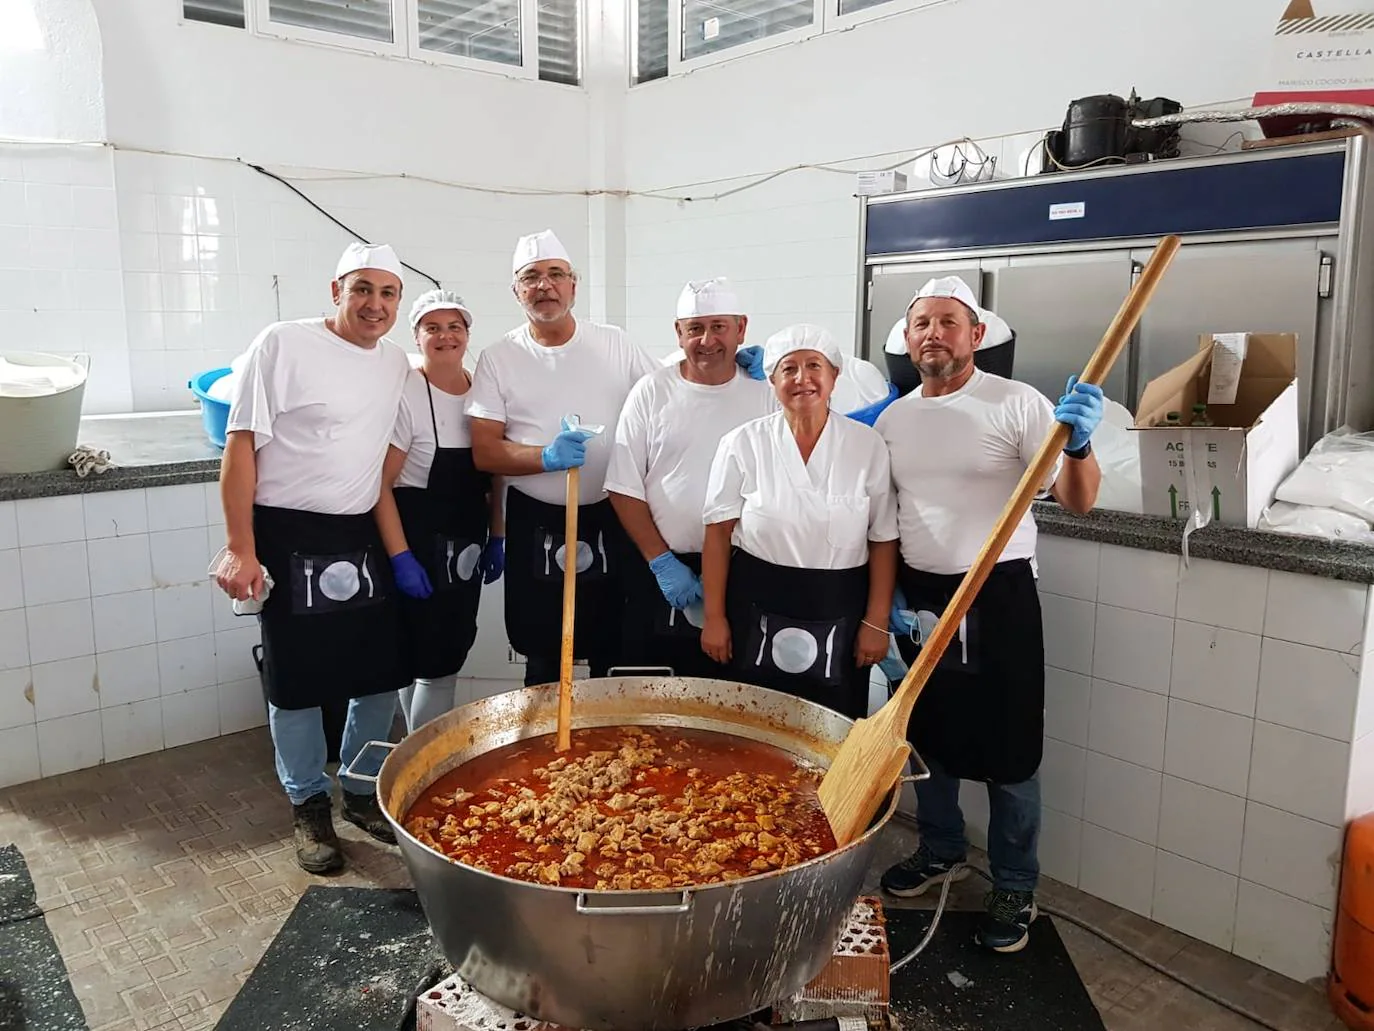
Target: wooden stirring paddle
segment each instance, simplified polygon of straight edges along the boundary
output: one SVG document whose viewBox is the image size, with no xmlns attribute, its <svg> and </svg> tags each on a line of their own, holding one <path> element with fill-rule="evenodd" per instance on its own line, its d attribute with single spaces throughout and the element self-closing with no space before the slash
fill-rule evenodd
<svg viewBox="0 0 1374 1031">
<path fill-rule="evenodd" d="M 577 529 L 579 496 L 579 467 L 571 467 L 567 472 L 565 507 L 564 580 L 557 736 L 555 750 L 560 753 L 569 750 L 570 744 L 574 654 L 575 601 L 578 551 Z"/>
<path fill-rule="evenodd" d="M 875 715 L 855 722 L 820 784 L 819 798 L 838 845 L 843 846 L 864 833 L 891 788 L 897 781 L 908 758 L 907 727 L 917 698 L 1026 511 L 1044 485 L 1070 435 L 1070 426 L 1057 422 L 1023 476 L 984 545 L 893 697 Z M 1176 235 L 1162 238 L 1088 363 L 1079 381 L 1100 386 L 1129 338 L 1182 241 Z"/>
</svg>

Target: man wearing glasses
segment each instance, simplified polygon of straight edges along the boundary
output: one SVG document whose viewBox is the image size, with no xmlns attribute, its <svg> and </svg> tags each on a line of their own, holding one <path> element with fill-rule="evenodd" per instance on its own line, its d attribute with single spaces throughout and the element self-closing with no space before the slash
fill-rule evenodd
<svg viewBox="0 0 1374 1031">
<path fill-rule="evenodd" d="M 513 257 L 513 292 L 526 313 L 526 322 L 485 349 L 479 357 L 466 409 L 470 420 L 474 461 L 479 469 L 507 478 L 505 622 L 510 645 L 526 658 L 526 686 L 554 682 L 559 676 L 563 571 L 572 562 L 577 570 L 576 655 L 588 661 L 592 676 L 602 676 L 617 660 L 623 592 L 620 564 L 628 545 L 604 489 L 614 429 L 631 386 L 659 366 L 649 355 L 629 342 L 621 328 L 578 319 L 573 314 L 578 279 L 565 248 L 551 230 L 520 238 Z M 566 470 L 580 467 L 578 541 L 564 542 Z"/>
</svg>

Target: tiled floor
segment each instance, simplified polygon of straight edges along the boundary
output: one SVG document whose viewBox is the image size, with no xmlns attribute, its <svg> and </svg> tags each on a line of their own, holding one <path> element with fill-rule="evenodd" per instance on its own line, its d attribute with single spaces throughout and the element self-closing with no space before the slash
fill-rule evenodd
<svg viewBox="0 0 1374 1031">
<path fill-rule="evenodd" d="M 49 922 L 93 1031 L 200 1031 L 212 1028 L 308 884 L 318 882 L 296 868 L 290 845 L 290 813 L 277 785 L 265 731 L 253 731 L 21 786 L 0 794 L 0 844 L 15 842 L 26 857 Z M 1042 901 L 1089 920 L 1154 959 L 1291 1031 L 1335 1031 L 1341 1027 L 1331 1016 L 1320 993 L 1073 890 L 1047 883 Z M 1245 1031 L 1256 1026 L 1203 999 L 1062 920 L 1058 929 L 1111 1031 L 1180 1028 L 1196 1031 Z M 328 883 L 395 887 L 409 885 L 399 855 L 339 820 L 350 862 L 348 872 Z M 876 870 L 911 846 L 911 831 L 895 825 L 886 837 Z M 981 895 L 973 878 L 952 893 L 957 905 L 976 905 Z"/>
</svg>

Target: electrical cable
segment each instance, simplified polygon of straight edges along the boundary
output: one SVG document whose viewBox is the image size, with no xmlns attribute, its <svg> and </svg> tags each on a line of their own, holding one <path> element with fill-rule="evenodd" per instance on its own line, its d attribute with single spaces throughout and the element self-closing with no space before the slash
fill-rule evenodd
<svg viewBox="0 0 1374 1031">
<path fill-rule="evenodd" d="M 1053 906 L 1036 904 L 1039 912 L 1064 920 L 1090 933 L 1144 965 L 1213 1003 L 1269 1031 L 1287 1031 L 1258 1014 L 1215 993 L 1209 989 L 1155 961 L 1114 936 L 1080 917 Z M 952 876 L 947 875 L 942 878 L 941 894 L 933 911 L 932 920 L 922 939 L 913 949 L 891 964 L 890 971 L 895 973 L 922 953 L 932 940 L 945 909 L 953 880 Z M 962 867 L 991 882 L 990 874 L 978 867 L 964 862 L 952 868 L 950 874 Z M 909 822 L 910 818 L 900 813 L 898 818 Z"/>
<path fill-rule="evenodd" d="M 265 176 L 278 182 L 290 190 L 328 220 L 366 245 L 371 245 L 370 241 L 326 210 L 286 179 L 258 165 L 244 161 L 245 166 Z M 401 265 L 433 283 L 436 288 L 442 288 L 440 281 L 433 276 L 401 260 Z"/>
</svg>

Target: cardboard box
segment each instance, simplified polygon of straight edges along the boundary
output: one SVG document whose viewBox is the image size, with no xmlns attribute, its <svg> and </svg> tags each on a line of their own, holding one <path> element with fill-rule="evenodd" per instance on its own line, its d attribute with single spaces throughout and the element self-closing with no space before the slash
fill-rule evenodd
<svg viewBox="0 0 1374 1031">
<path fill-rule="evenodd" d="M 1203 335 L 1198 354 L 1149 383 L 1142 394 L 1133 431 L 1138 434 L 1144 513 L 1187 520 L 1196 508 L 1211 521 L 1254 528 L 1280 483 L 1296 468 L 1299 460 L 1298 387 L 1296 377 L 1297 340 L 1294 334 L 1242 334 Z M 1194 403 L 1205 403 L 1213 428 L 1165 426 L 1166 414 L 1177 410 L 1187 424 Z M 1243 345 L 1243 362 L 1231 357 Z"/>
<path fill-rule="evenodd" d="M 1252 100 L 1256 106 L 1292 102 L 1374 104 L 1374 1 L 1360 0 L 1291 0 L 1277 25 L 1273 37 L 1268 88 L 1257 92 Z M 1260 120 L 1266 136 L 1271 137 L 1329 127 L 1322 118 L 1309 116 L 1286 116 Z"/>
</svg>

